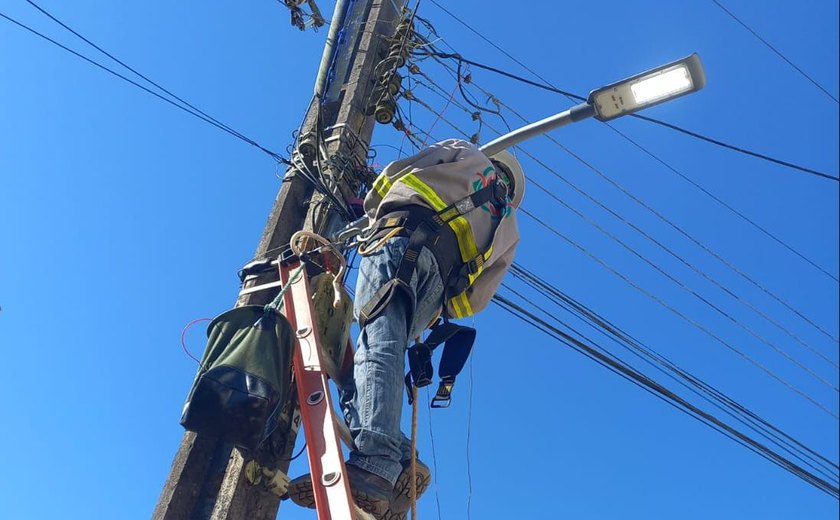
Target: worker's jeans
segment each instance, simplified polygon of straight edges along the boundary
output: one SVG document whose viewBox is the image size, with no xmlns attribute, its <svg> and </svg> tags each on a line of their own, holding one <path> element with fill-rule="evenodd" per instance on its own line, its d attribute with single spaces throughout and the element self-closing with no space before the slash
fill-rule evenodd
<svg viewBox="0 0 840 520">
<path fill-rule="evenodd" d="M 394 484 L 402 470 L 401 462 L 410 458 L 410 443 L 400 429 L 402 401 L 406 398 L 404 381 L 405 365 L 405 352 L 410 340 L 420 335 L 436 314 L 441 304 L 443 287 L 436 260 L 430 251 L 423 249 L 416 264 L 416 270 L 411 280 L 411 302 L 399 291 L 380 315 L 366 324 L 361 330 L 354 359 L 354 381 L 345 381 L 342 399 L 355 446 L 351 452 L 348 463 L 380 476 Z M 393 278 L 407 245 L 408 238 L 394 238 L 378 250 L 362 259 L 356 288 L 355 311 L 358 319 L 358 313 L 385 283 Z"/>
</svg>

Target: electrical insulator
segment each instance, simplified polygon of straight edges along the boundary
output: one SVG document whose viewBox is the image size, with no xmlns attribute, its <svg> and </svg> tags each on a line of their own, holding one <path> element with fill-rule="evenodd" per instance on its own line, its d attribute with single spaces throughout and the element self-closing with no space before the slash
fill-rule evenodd
<svg viewBox="0 0 840 520">
<path fill-rule="evenodd" d="M 317 150 L 317 145 L 315 137 L 312 133 L 309 133 L 300 138 L 298 146 L 298 151 L 304 158 L 309 159 L 313 158 L 316 154 Z"/>
<path fill-rule="evenodd" d="M 391 123 L 394 117 L 396 109 L 396 104 L 393 99 L 387 98 L 381 100 L 376 106 L 374 113 L 375 120 L 381 124 L 387 124 Z"/>
<path fill-rule="evenodd" d="M 418 74 L 422 71 L 421 70 L 418 65 L 414 64 L 411 64 L 408 69 L 411 74 Z"/>
<path fill-rule="evenodd" d="M 401 86 L 402 78 L 400 74 L 395 71 L 391 75 L 388 84 L 388 91 L 390 95 L 395 96 L 399 91 Z"/>
<path fill-rule="evenodd" d="M 408 45 L 402 45 L 402 43 L 398 43 L 391 47 L 387 58 L 390 62 L 392 59 L 395 63 L 395 68 L 400 68 L 404 66 L 406 62 L 408 55 Z"/>
</svg>

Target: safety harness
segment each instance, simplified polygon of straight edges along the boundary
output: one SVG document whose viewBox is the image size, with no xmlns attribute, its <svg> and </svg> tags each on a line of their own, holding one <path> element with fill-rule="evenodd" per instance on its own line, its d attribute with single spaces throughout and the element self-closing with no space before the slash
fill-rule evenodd
<svg viewBox="0 0 840 520">
<path fill-rule="evenodd" d="M 432 351 L 441 343 L 445 343 L 439 369 L 441 382 L 432 404 L 435 408 L 449 406 L 456 377 L 466 363 L 476 335 L 475 329 L 450 323 L 446 303 L 453 297 L 466 298 L 465 291 L 481 273 L 492 252 L 492 240 L 487 249 L 465 259 L 454 228 L 467 222 L 460 217 L 489 202 L 501 206 L 507 203 L 505 183 L 495 182 L 437 211 L 423 206 L 413 205 L 387 214 L 378 219 L 361 238 L 360 254 L 365 255 L 372 253 L 393 237 L 408 237 L 408 244 L 393 278 L 380 288 L 367 304 L 359 312 L 360 326 L 378 317 L 400 290 L 406 295 L 411 296 L 410 283 L 421 251 L 425 247 L 431 251 L 437 261 L 444 287 L 442 303 L 442 323 L 433 328 L 425 342 L 416 344 L 408 350 L 410 371 L 405 375 L 410 397 L 411 384 L 420 387 L 430 384 L 433 373 L 431 362 Z M 406 299 L 413 303 L 412 297 Z"/>
</svg>

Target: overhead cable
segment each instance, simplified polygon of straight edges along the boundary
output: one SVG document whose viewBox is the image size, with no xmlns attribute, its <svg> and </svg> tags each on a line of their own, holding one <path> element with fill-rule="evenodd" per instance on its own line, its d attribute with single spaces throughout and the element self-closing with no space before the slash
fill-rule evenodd
<svg viewBox="0 0 840 520">
<path fill-rule="evenodd" d="M 274 152 L 251 139 L 208 116 L 185 105 L 179 103 L 149 88 L 78 52 L 71 49 L 51 38 L 0 12 L 0 16 L 10 22 L 66 51 L 136 87 L 175 107 L 259 149 L 275 160 L 291 166 L 290 161 L 279 154 Z"/>
<path fill-rule="evenodd" d="M 759 362 L 719 336 L 706 327 L 694 320 L 642 287 L 573 240 L 531 213 L 523 207 L 518 210 L 528 216 L 597 262 L 603 267 L 627 283 L 632 287 L 679 317 L 755 366 L 780 383 L 813 404 L 831 417 L 838 418 L 836 413 L 807 393 L 787 381 L 764 365 Z M 459 128 L 432 107 L 415 96 L 412 100 L 436 114 L 438 118 L 466 137 L 465 132 Z M 413 126 L 410 121 L 408 126 Z"/>
<path fill-rule="evenodd" d="M 723 5 L 717 0 L 710 0 L 756 38 L 789 65 L 836 103 L 838 103 L 838 99 L 826 89 L 778 50 L 749 26 Z"/>
<path fill-rule="evenodd" d="M 840 466 L 772 424 L 711 385 L 702 381 L 643 343 L 607 319 L 515 261 L 510 270 L 514 278 L 520 280 L 556 305 L 672 379 L 713 405 L 727 413 L 757 433 L 764 436 L 816 470 L 835 481 L 839 478 Z M 535 304 L 552 320 L 567 328 L 590 343 L 594 342 L 561 320 L 556 312 Z"/>
<path fill-rule="evenodd" d="M 731 438 L 822 491 L 836 498 L 840 497 L 840 490 L 837 485 L 831 483 L 800 466 L 762 443 L 743 433 L 689 402 L 662 385 L 606 354 L 551 325 L 531 312 L 507 298 L 498 294 L 492 299 L 495 303 L 511 314 L 555 339 L 650 392 L 661 399 L 707 425 Z"/>
<path fill-rule="evenodd" d="M 521 62 L 505 51 L 494 42 L 469 25 L 435 0 L 429 0 L 435 5 L 454 19 L 521 66 L 542 80 L 542 82 L 536 82 L 500 69 L 467 59 L 457 53 L 438 53 L 443 57 L 459 60 L 469 64 L 551 92 L 558 93 L 570 98 L 583 102 L 587 98 L 555 87 Z M 741 153 L 745 154 L 786 167 L 835 181 L 840 181 L 840 178 L 809 168 L 763 154 L 755 152 L 708 137 L 659 120 L 633 113 L 632 116 L 678 131 L 695 138 Z"/>
<path fill-rule="evenodd" d="M 716 407 L 724 406 L 730 409 L 727 413 L 745 417 L 741 419 L 749 428 L 767 436 L 784 449 L 798 457 L 806 465 L 815 469 L 820 473 L 836 481 L 836 465 L 772 425 L 718 392 L 708 385 L 698 381 L 693 378 L 688 380 L 693 384 L 698 386 L 699 391 L 703 391 L 709 394 L 708 398 L 717 400 Z M 466 133 L 444 117 L 441 111 L 437 111 L 421 100 L 416 101 L 436 115 L 435 121 L 441 120 L 461 134 L 466 136 Z M 417 133 L 432 137 L 428 133 L 417 128 L 409 119 L 406 123 L 407 127 L 415 128 Z M 449 99 L 449 93 L 441 88 L 441 92 L 436 92 L 445 101 Z M 415 101 L 416 95 L 409 99 Z M 515 264 L 511 271 L 517 270 Z M 454 100 L 452 104 L 459 105 Z"/>
<path fill-rule="evenodd" d="M 712 302 L 684 284 L 640 253 L 559 197 L 550 190 L 532 178 L 530 182 L 558 203 L 571 211 L 590 225 L 641 259 L 680 287 L 688 292 L 772 349 L 829 387 L 836 390 L 836 384 L 828 381 L 778 346 L 757 333 Z M 702 271 L 640 228 L 572 183 L 540 159 L 518 146 L 519 151 L 530 158 L 547 171 L 556 176 L 579 193 L 632 228 L 722 290 L 792 337 L 809 350 L 836 368 L 838 364 L 822 353 L 804 342 L 775 320 Z M 466 138 L 466 133 L 414 94 L 411 102 L 416 102 L 437 116 L 436 120 L 442 120 Z M 499 131 L 488 124 L 490 130 Z"/>
<path fill-rule="evenodd" d="M 753 151 L 715 139 L 661 120 L 638 114 L 630 114 L 631 117 L 647 121 L 679 132 L 694 138 L 737 152 L 748 155 L 783 166 L 837 182 L 840 178 L 819 171 Z M 437 53 L 438 57 L 452 59 L 514 79 L 545 90 L 573 98 L 579 101 L 586 101 L 587 98 L 544 84 L 532 81 L 517 75 L 506 72 L 500 69 L 467 59 L 456 53 Z"/>
<path fill-rule="evenodd" d="M 755 228 L 767 237 L 781 245 L 795 255 L 836 282 L 840 283 L 840 278 L 815 262 L 750 218 L 721 199 L 630 137 L 610 123 L 605 123 L 611 130 L 640 150 L 664 166 L 669 170 L 696 188 L 716 202 Z M 459 22 L 535 76 L 545 83 L 539 83 L 515 76 L 518 80 L 544 88 L 547 84 L 555 92 L 561 93 L 572 99 L 584 99 L 579 96 L 558 89 L 552 85 L 543 77 L 493 42 L 458 18 L 455 17 Z M 434 31 L 429 21 L 418 17 L 422 21 Z M 427 56 L 433 57 L 442 62 L 435 54 L 447 54 L 435 52 Z M 450 69 L 450 73 L 460 81 L 460 76 Z M 822 330 L 822 332 L 838 342 L 837 338 Z M 451 46 L 447 44 L 454 54 L 458 54 Z M 553 139 L 550 134 L 546 134 L 547 137 Z M 502 74 L 509 74 L 502 71 L 498 71 Z M 635 114 L 641 118 L 646 117 Z M 439 41 L 444 39 L 438 37 Z"/>
<path fill-rule="evenodd" d="M 789 389 L 796 393 L 835 419 L 839 418 L 836 413 L 807 393 L 787 381 L 764 365 L 760 363 L 698 322 L 690 318 L 683 313 L 639 285 L 582 246 L 523 207 L 520 207 L 518 211 L 531 218 L 551 232 L 593 259 L 609 271 L 614 274 L 649 298 L 653 300 L 733 352 L 737 354 Z"/>
</svg>

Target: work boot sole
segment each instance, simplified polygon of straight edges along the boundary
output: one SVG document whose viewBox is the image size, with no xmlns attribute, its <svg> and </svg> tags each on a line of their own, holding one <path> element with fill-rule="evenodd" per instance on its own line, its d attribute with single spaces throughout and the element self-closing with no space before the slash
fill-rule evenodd
<svg viewBox="0 0 840 520">
<path fill-rule="evenodd" d="M 371 502 L 368 497 L 358 497 L 354 493 L 353 497 L 360 508 L 375 515 L 380 520 L 404 520 L 411 503 L 410 490 L 411 481 L 410 470 L 410 464 L 406 463 L 395 484 L 394 494 L 390 507 L 385 504 L 385 510 L 380 513 L 375 512 L 372 502 L 367 508 L 361 501 Z M 309 474 L 292 480 L 288 487 L 288 494 L 291 500 L 296 504 L 303 507 L 314 509 L 315 505 L 314 494 Z M 431 482 L 431 472 L 429 467 L 417 460 L 417 469 L 416 494 L 417 500 L 427 490 Z M 379 504 L 382 500 L 374 500 Z"/>
<path fill-rule="evenodd" d="M 314 509 L 315 504 L 314 492 L 309 474 L 290 481 L 287 491 L 290 499 L 296 504 L 303 507 Z M 351 495 L 357 507 L 379 519 L 387 512 L 389 505 L 388 501 L 385 501 L 380 498 L 371 496 L 363 492 L 353 490 L 351 486 Z"/>
</svg>

